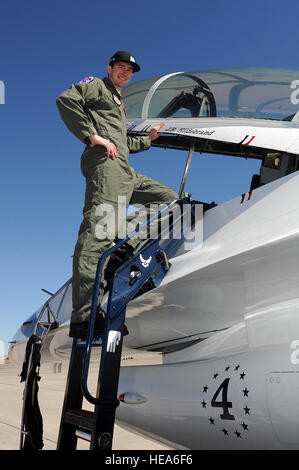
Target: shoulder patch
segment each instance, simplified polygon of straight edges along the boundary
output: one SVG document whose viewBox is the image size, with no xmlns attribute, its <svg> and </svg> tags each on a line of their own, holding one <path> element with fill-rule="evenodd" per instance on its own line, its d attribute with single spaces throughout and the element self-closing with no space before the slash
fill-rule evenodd
<svg viewBox="0 0 299 470">
<path fill-rule="evenodd" d="M 90 76 L 88 77 L 83 78 L 85 79 L 80 80 L 79 84 L 80 83 L 81 84 L 85 84 L 90 82 L 94 80 L 94 77 Z"/>
</svg>

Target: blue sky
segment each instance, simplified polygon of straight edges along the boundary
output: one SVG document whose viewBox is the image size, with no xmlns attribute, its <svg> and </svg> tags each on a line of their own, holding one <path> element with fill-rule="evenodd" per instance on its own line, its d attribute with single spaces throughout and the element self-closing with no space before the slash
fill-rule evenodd
<svg viewBox="0 0 299 470">
<path fill-rule="evenodd" d="M 82 143 L 69 133 L 60 119 L 55 103 L 56 97 L 72 83 L 90 75 L 104 78 L 108 60 L 116 50 L 129 50 L 135 55 L 142 68 L 133 81 L 175 72 L 228 67 L 279 67 L 299 70 L 298 48 L 299 38 L 298 21 L 299 5 L 297 0 L 274 1 L 200 0 L 166 0 L 161 2 L 119 1 L 114 2 L 65 0 L 11 0 L 0 4 L 0 79 L 5 85 L 5 103 L 0 105 L 0 153 L 1 161 L 0 184 L 1 193 L 0 310 L 1 319 L 0 338 L 7 345 L 21 323 L 48 299 L 40 290 L 42 287 L 54 292 L 71 276 L 71 258 L 81 219 L 84 194 L 84 180 L 80 170 L 80 158 L 83 148 Z M 192 164 L 192 173 L 186 187 L 196 199 L 220 202 L 230 199 L 248 190 L 251 178 L 258 166 L 256 162 L 195 154 Z M 178 190 L 186 156 L 185 152 L 152 149 L 147 152 L 130 157 L 130 162 L 138 172 L 146 174 Z"/>
</svg>

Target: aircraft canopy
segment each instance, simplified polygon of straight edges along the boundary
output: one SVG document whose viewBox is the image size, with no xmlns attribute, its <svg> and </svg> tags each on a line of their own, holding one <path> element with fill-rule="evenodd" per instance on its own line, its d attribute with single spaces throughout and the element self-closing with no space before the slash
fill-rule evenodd
<svg viewBox="0 0 299 470">
<path fill-rule="evenodd" d="M 230 69 L 188 72 L 180 72 L 137 82 L 125 88 L 123 97 L 128 119 L 203 117 L 216 117 L 258 118 L 282 120 L 291 120 L 293 116 L 299 109 L 299 71 L 282 69 L 254 68 L 234 68 Z"/>
</svg>

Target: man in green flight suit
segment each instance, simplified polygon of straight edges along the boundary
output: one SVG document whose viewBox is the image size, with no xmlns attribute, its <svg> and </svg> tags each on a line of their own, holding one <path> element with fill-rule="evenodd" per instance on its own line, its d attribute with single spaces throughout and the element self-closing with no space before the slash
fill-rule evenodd
<svg viewBox="0 0 299 470">
<path fill-rule="evenodd" d="M 148 136 L 136 137 L 127 136 L 126 116 L 121 97 L 122 88 L 129 83 L 134 73 L 141 69 L 133 55 L 126 51 L 118 51 L 111 58 L 108 67 L 108 76 L 102 80 L 92 77 L 88 77 L 73 85 L 58 97 L 57 104 L 61 116 L 68 129 L 86 145 L 81 158 L 81 169 L 86 181 L 85 202 L 83 212 L 83 218 L 74 252 L 72 285 L 73 297 L 73 308 L 69 335 L 74 338 L 86 338 L 88 323 L 91 308 L 93 288 L 97 265 L 101 255 L 112 246 L 114 236 L 103 236 L 105 222 L 108 233 L 107 222 L 115 227 L 114 234 L 116 239 L 120 231 L 119 214 L 119 197 L 122 197 L 126 205 L 139 203 L 143 205 L 167 203 L 179 197 L 173 190 L 143 175 L 136 173 L 128 162 L 128 154 L 149 149 L 152 141 L 159 137 L 159 131 L 164 124 L 152 128 Z M 98 316 L 96 320 L 94 336 L 101 336 L 103 329 L 103 318 L 98 307 Z M 113 219 L 104 217 L 100 207 L 111 207 Z M 99 308 L 102 298 L 104 285 L 100 285 Z"/>
</svg>

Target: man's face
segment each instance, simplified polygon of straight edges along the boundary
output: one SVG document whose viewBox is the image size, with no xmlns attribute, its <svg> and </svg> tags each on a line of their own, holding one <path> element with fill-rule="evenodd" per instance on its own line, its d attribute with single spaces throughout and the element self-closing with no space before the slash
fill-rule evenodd
<svg viewBox="0 0 299 470">
<path fill-rule="evenodd" d="M 116 89 L 120 90 L 129 83 L 133 75 L 133 66 L 128 62 L 117 62 L 112 66 L 108 65 L 108 74 L 109 78 Z"/>
</svg>

